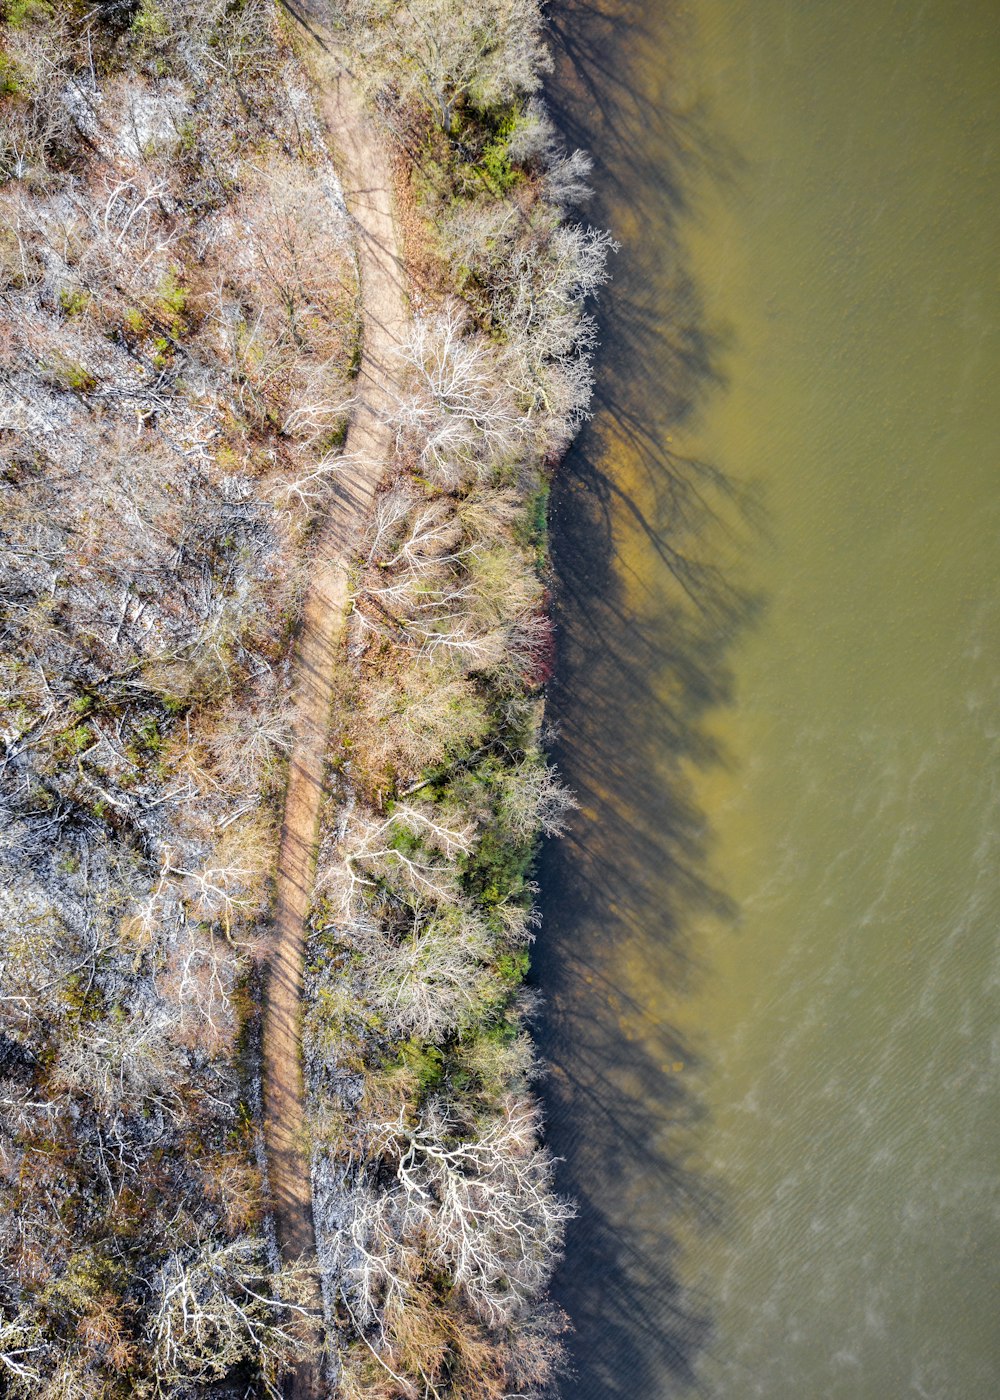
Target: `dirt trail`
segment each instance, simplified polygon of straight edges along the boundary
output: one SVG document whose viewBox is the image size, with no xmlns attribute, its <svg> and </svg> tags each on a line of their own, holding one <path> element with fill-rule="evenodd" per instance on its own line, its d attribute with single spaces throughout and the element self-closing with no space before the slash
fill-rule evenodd
<svg viewBox="0 0 1000 1400">
<path fill-rule="evenodd" d="M 320 83 L 322 112 L 356 238 L 362 296 L 362 352 L 354 409 L 345 444 L 346 467 L 338 476 L 321 533 L 293 661 L 297 713 L 280 844 L 273 948 L 268 965 L 263 1034 L 264 1134 L 278 1240 L 283 1257 L 292 1260 L 315 1253 L 301 1055 L 300 1030 L 306 920 L 314 878 L 319 817 L 333 694 L 333 677 L 345 619 L 349 559 L 358 542 L 392 449 L 392 434 L 384 423 L 400 367 L 391 351 L 398 344 L 408 316 L 404 274 L 393 215 L 392 182 L 388 151 L 334 45 L 305 19 L 309 67 Z M 289 1400 L 312 1400 L 323 1393 L 316 1368 L 303 1365 L 288 1384 Z"/>
</svg>

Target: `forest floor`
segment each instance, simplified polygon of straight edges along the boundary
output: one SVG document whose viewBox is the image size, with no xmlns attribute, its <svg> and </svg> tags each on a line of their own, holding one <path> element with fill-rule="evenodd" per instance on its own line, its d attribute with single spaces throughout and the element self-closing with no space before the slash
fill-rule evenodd
<svg viewBox="0 0 1000 1400">
<path fill-rule="evenodd" d="M 278 1241 L 283 1257 L 290 1260 L 316 1255 L 311 1205 L 311 1176 L 301 1054 L 301 1012 L 307 915 L 311 903 L 335 681 L 348 602 L 348 569 L 372 510 L 376 489 L 386 470 L 394 443 L 388 420 L 403 364 L 395 354 L 408 318 L 405 277 L 393 209 L 392 172 L 388 150 L 336 48 L 321 31 L 305 26 L 308 65 L 319 85 L 319 106 L 354 228 L 362 299 L 360 365 L 344 456 L 318 536 L 307 595 L 293 657 L 295 721 L 279 853 L 273 943 L 269 958 L 263 1032 L 264 1136 Z M 312 1400 L 318 1389 L 312 1367 L 300 1367 L 289 1392 L 293 1400 Z"/>
</svg>

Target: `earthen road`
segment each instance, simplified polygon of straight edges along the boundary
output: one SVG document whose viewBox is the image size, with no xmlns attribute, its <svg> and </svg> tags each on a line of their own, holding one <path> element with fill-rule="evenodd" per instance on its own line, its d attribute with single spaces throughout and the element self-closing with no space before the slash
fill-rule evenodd
<svg viewBox="0 0 1000 1400">
<path fill-rule="evenodd" d="M 307 6 L 289 5 L 303 40 L 308 66 L 319 84 L 319 104 L 355 233 L 361 289 L 362 349 L 355 402 L 345 445 L 345 467 L 337 476 L 321 528 L 292 664 L 296 715 L 280 843 L 273 936 L 267 971 L 263 1027 L 264 1138 L 278 1243 L 286 1261 L 315 1257 L 300 1031 L 307 916 L 312 895 L 336 667 L 341 650 L 348 599 L 348 572 L 392 451 L 392 431 L 387 423 L 400 368 L 393 352 L 405 330 L 408 313 L 405 275 L 394 222 L 391 167 L 385 139 L 373 122 L 341 53 Z M 286 1391 L 289 1400 L 315 1400 L 326 1393 L 318 1365 L 303 1364 L 290 1379 Z"/>
</svg>

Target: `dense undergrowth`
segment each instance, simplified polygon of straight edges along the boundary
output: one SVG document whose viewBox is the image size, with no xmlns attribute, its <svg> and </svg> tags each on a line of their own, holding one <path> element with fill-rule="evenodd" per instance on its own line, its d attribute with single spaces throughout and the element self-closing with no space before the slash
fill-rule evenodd
<svg viewBox="0 0 1000 1400">
<path fill-rule="evenodd" d="M 108 4 L 6 0 L 0 68 L 0 731 L 0 1389 L 45 1398 L 271 1394 L 303 1347 L 294 1323 L 302 1271 L 274 1272 L 259 1165 L 255 1027 L 290 721 L 286 654 L 309 562 L 311 531 L 342 446 L 357 350 L 357 290 L 348 223 L 282 19 L 266 0 L 108 0 Z M 491 0 L 474 13 L 443 0 L 349 0 L 327 16 L 365 79 L 397 164 L 415 288 L 393 462 L 354 566 L 353 603 L 330 754 L 331 779 L 311 929 L 304 1039 L 310 1100 L 316 1226 L 328 1323 L 330 1387 L 343 1396 L 509 1397 L 543 1392 L 559 1369 L 561 1320 L 543 1301 L 570 1208 L 556 1197 L 540 1135 L 524 978 L 534 929 L 532 867 L 540 833 L 561 831 L 571 802 L 543 757 L 542 697 L 553 659 L 545 591 L 547 478 L 588 407 L 592 331 L 583 303 L 603 279 L 608 239 L 566 219 L 585 182 L 586 160 L 562 153 L 536 95 L 547 64 L 537 0 Z"/>
</svg>

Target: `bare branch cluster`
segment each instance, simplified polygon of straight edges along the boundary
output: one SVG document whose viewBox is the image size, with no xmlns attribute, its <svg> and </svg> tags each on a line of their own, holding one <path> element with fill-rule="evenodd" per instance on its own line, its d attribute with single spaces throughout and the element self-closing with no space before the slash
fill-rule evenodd
<svg viewBox="0 0 1000 1400">
<path fill-rule="evenodd" d="M 480 109 L 502 105 L 515 96 L 536 91 L 551 62 L 540 40 L 541 17 L 537 0 L 490 0 L 476 9 L 457 7 L 448 0 L 342 0 L 337 7 L 349 27 L 350 37 L 369 64 L 370 82 L 392 85 L 427 108 L 443 131 L 452 132 L 458 108 L 467 102 Z"/>
<path fill-rule="evenodd" d="M 483 336 L 470 333 L 461 312 L 453 306 L 432 317 L 417 316 L 398 354 L 410 370 L 414 391 L 396 404 L 395 419 L 403 444 L 414 444 L 423 468 L 443 487 L 451 488 L 474 476 L 489 476 L 493 466 L 515 456 L 527 430 L 502 358 Z"/>
<path fill-rule="evenodd" d="M 301 1266 L 286 1266 L 277 1277 L 272 1274 L 260 1241 L 243 1236 L 224 1243 L 209 1239 L 192 1248 L 169 1254 L 153 1283 L 152 1328 L 154 1355 L 159 1382 L 170 1391 L 174 1386 L 222 1379 L 239 1363 L 252 1359 L 267 1384 L 268 1395 L 279 1396 L 275 1381 L 297 1360 L 309 1353 L 299 1320 L 308 1313 L 301 1300 L 307 1296 L 308 1271 Z"/>
<path fill-rule="evenodd" d="M 355 592 L 355 621 L 361 639 L 381 638 L 421 660 L 412 698 L 422 700 L 430 724 L 434 707 L 425 681 L 433 674 L 442 678 L 434 692 L 440 702 L 457 698 L 454 686 L 471 673 L 519 676 L 533 668 L 535 640 L 545 627 L 541 617 L 541 586 L 522 547 L 518 547 L 502 527 L 509 504 L 505 491 L 478 492 L 469 510 L 445 496 L 419 503 L 405 484 L 386 492 L 377 510 L 372 540 Z M 418 724 L 421 717 L 419 704 L 405 706 Z M 388 698 L 380 688 L 372 700 Z"/>
</svg>

